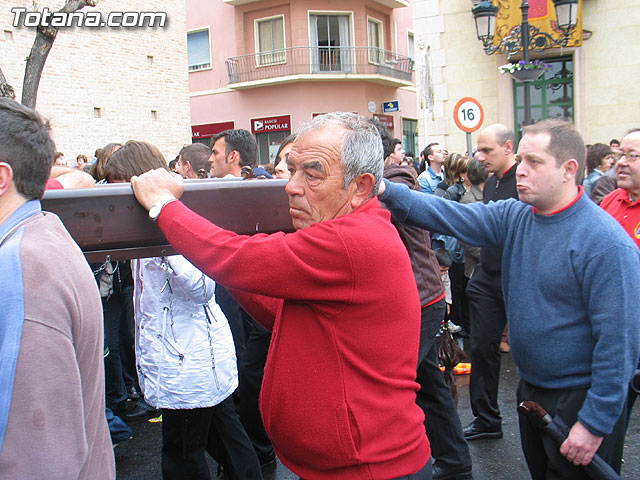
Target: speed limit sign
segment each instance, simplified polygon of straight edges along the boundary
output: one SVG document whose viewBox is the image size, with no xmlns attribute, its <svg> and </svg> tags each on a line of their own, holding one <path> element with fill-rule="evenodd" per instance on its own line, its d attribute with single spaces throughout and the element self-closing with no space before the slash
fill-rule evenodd
<svg viewBox="0 0 640 480">
<path fill-rule="evenodd" d="M 454 108 L 454 119 L 457 126 L 462 130 L 468 133 L 474 132 L 480 128 L 484 119 L 484 112 L 482 107 L 476 99 L 469 97 L 465 97 L 458 101 Z"/>
</svg>

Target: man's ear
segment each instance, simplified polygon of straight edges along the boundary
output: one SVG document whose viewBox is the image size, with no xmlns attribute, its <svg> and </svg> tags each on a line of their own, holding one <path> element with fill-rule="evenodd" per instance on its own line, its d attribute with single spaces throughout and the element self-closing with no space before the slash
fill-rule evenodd
<svg viewBox="0 0 640 480">
<path fill-rule="evenodd" d="M 577 160 L 573 159 L 569 159 L 564 163 L 562 167 L 563 171 L 562 173 L 564 182 L 571 181 L 575 181 L 575 178 L 578 172 L 578 168 L 579 166 Z"/>
<path fill-rule="evenodd" d="M 240 161 L 239 152 L 236 150 L 232 150 L 227 156 L 225 160 L 225 163 L 235 163 L 239 165 L 239 159 Z"/>
<path fill-rule="evenodd" d="M 353 181 L 355 187 L 354 194 L 351 201 L 352 208 L 355 210 L 368 201 L 372 194 L 375 183 L 375 177 L 370 173 L 365 173 L 356 177 Z"/>
<path fill-rule="evenodd" d="M 4 162 L 0 162 L 0 195 L 4 194 L 8 189 L 10 189 L 13 183 L 13 174 L 12 167 L 8 163 Z"/>
<path fill-rule="evenodd" d="M 514 142 L 511 140 L 507 140 L 504 144 L 503 146 L 507 155 L 514 153 Z"/>
</svg>

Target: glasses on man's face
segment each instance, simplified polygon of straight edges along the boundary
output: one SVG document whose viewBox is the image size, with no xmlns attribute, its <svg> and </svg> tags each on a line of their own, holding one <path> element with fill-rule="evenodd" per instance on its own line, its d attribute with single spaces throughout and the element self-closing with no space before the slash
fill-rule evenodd
<svg viewBox="0 0 640 480">
<path fill-rule="evenodd" d="M 640 154 L 629 154 L 622 152 L 621 151 L 620 160 L 625 159 L 628 163 L 632 163 L 640 159 Z"/>
</svg>

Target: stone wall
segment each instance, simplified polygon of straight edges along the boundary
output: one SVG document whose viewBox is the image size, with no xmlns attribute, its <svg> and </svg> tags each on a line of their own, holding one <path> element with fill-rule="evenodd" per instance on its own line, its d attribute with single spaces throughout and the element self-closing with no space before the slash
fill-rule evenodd
<svg viewBox="0 0 640 480">
<path fill-rule="evenodd" d="M 164 27 L 111 28 L 107 27 L 73 27 L 60 29 L 44 68 L 39 88 L 36 109 L 50 120 L 54 140 L 69 162 L 74 163 L 76 155 L 82 153 L 91 158 L 95 149 L 111 142 L 124 142 L 129 139 L 145 140 L 158 146 L 168 160 L 172 160 L 183 145 L 191 142 L 186 37 L 186 9 L 184 0 L 169 2 L 153 0 L 142 3 L 129 0 L 100 0 L 95 8 L 87 7 L 83 10 L 97 10 L 106 13 L 116 11 L 141 12 L 167 12 L 167 21 Z M 35 35 L 35 27 L 12 27 L 14 15 L 10 9 L 21 3 L 29 10 L 33 10 L 32 3 L 0 0 L 0 67 L 20 100 L 26 58 L 30 51 Z M 66 2 L 50 0 L 39 3 L 39 8 L 48 7 L 52 12 L 57 10 Z"/>
</svg>

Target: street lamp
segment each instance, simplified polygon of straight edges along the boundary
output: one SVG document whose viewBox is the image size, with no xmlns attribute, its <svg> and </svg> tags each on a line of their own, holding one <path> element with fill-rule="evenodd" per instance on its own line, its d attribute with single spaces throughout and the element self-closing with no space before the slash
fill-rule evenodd
<svg viewBox="0 0 640 480">
<path fill-rule="evenodd" d="M 483 43 L 485 50 L 485 52 L 488 45 L 492 44 L 495 31 L 496 16 L 499 9 L 490 2 L 488 1 L 477 0 L 477 3 L 472 10 L 476 28 L 477 36 Z"/>
<path fill-rule="evenodd" d="M 579 0 L 553 0 L 556 13 L 557 24 L 563 33 L 563 38 L 567 38 L 567 42 L 573 28 L 575 28 L 578 22 L 578 14 Z"/>
<path fill-rule="evenodd" d="M 553 0 L 556 13 L 558 27 L 562 33 L 561 38 L 555 38 L 546 32 L 542 32 L 536 27 L 529 24 L 528 19 L 529 4 L 527 0 L 523 0 L 520 7 L 522 12 L 522 20 L 521 24 L 513 28 L 511 32 L 501 40 L 498 45 L 493 45 L 496 19 L 499 9 L 490 0 L 472 0 L 473 6 L 472 12 L 475 21 L 477 37 L 482 41 L 485 54 L 491 55 L 497 52 L 506 54 L 508 58 L 522 51 L 524 61 L 528 62 L 530 58 L 530 50 L 540 52 L 555 46 L 563 47 L 567 45 L 572 31 L 577 24 L 579 0 Z M 530 102 L 530 83 L 533 79 L 522 79 L 524 92 L 524 125 L 529 125 L 531 121 Z"/>
</svg>

